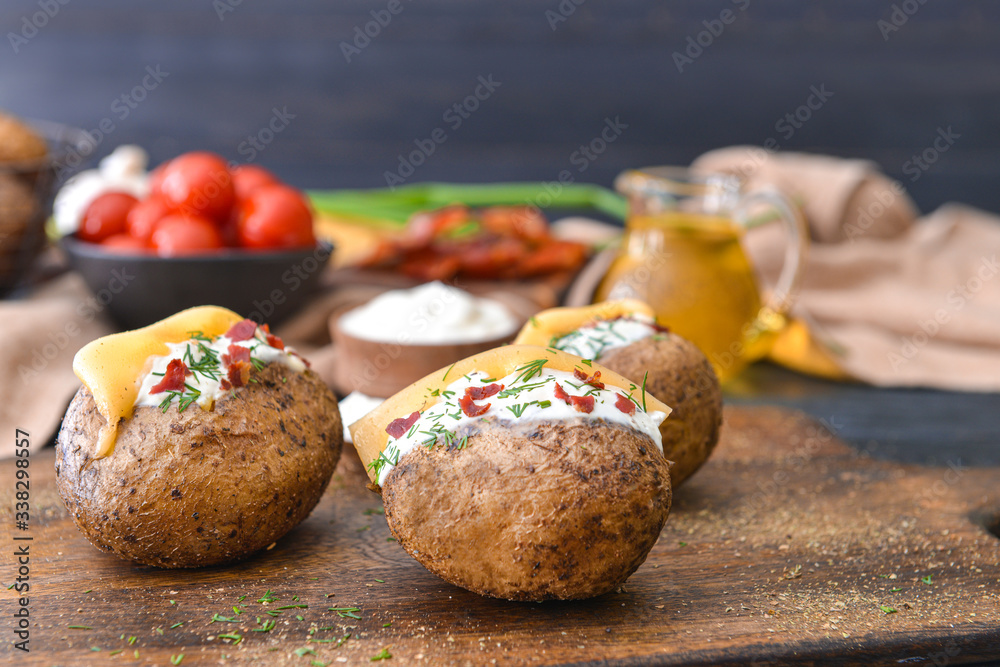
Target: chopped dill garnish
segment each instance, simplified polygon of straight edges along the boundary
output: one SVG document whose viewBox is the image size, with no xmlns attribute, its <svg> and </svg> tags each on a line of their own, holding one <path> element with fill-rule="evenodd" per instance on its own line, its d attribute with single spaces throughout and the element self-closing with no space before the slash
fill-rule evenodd
<svg viewBox="0 0 1000 667">
<path fill-rule="evenodd" d="M 648 376 L 648 369 L 644 375 L 642 386 L 642 407 L 644 412 L 648 412 L 646 405 L 646 387 Z"/>
<path fill-rule="evenodd" d="M 548 361 L 547 357 L 531 361 L 515 370 L 519 373 L 512 383 L 525 382 L 535 377 L 541 376 L 543 368 Z"/>
</svg>

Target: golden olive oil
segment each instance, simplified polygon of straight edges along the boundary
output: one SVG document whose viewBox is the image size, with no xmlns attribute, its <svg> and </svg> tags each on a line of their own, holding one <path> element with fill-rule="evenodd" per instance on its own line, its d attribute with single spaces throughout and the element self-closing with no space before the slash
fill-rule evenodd
<svg viewBox="0 0 1000 667">
<path fill-rule="evenodd" d="M 596 291 L 595 301 L 632 297 L 644 300 L 655 310 L 659 322 L 681 336 L 695 343 L 707 356 L 722 381 L 732 378 L 748 363 L 760 355 L 765 346 L 755 326 L 762 305 L 757 280 L 741 244 L 743 228 L 729 218 L 682 211 L 668 211 L 654 215 L 637 215 L 629 219 L 621 250 Z"/>
</svg>

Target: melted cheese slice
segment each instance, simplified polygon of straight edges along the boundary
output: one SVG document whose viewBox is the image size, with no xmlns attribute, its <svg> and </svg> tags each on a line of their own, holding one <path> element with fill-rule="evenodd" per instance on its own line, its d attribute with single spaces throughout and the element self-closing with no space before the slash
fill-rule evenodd
<svg viewBox="0 0 1000 667">
<path fill-rule="evenodd" d="M 73 372 L 92 393 L 99 412 L 106 421 L 99 434 L 95 458 L 105 457 L 113 451 L 119 422 L 131 416 L 142 380 L 147 371 L 150 357 L 166 355 L 169 351 L 167 343 L 177 343 L 189 339 L 192 331 L 199 331 L 209 337 L 222 335 L 243 318 L 229 309 L 213 306 L 202 306 L 186 310 L 144 328 L 102 337 L 81 348 L 74 357 Z"/>
<path fill-rule="evenodd" d="M 572 332 L 586 325 L 623 316 L 642 315 L 655 319 L 655 312 L 644 302 L 632 299 L 623 300 L 607 301 L 588 306 L 575 308 L 563 307 L 548 309 L 537 314 L 526 323 L 514 341 L 515 344 L 546 346 L 556 337 Z"/>
<path fill-rule="evenodd" d="M 636 383 L 596 363 L 585 365 L 579 357 L 565 352 L 532 345 L 510 345 L 497 348 L 466 358 L 427 376 L 394 395 L 350 427 L 353 442 L 371 480 L 375 481 L 374 471 L 367 466 L 378 457 L 388 443 L 388 434 L 385 429 L 395 418 L 406 417 L 415 411 L 422 412 L 440 401 L 440 392 L 465 375 L 477 371 L 482 371 L 495 378 L 503 378 L 528 363 L 546 358 L 545 368 L 570 372 L 577 368 L 590 375 L 599 370 L 601 382 L 627 390 Z M 637 400 L 641 403 L 645 399 L 648 412 L 660 411 L 669 415 L 671 408 L 640 388 Z"/>
</svg>

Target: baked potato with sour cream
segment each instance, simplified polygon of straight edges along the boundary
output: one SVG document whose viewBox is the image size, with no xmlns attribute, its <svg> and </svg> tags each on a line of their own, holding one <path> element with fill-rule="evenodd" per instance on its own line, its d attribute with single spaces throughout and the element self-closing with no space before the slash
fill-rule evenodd
<svg viewBox="0 0 1000 667">
<path fill-rule="evenodd" d="M 672 463 L 670 471 L 672 488 L 676 489 L 704 464 L 717 444 L 722 421 L 722 395 L 719 381 L 708 359 L 694 344 L 656 324 L 652 308 L 637 300 L 620 300 L 597 303 L 590 307 L 549 309 L 538 314 L 522 328 L 514 343 L 552 346 L 590 358 L 636 383 L 645 385 L 646 390 L 673 408 L 673 413 L 660 426 L 664 454 Z M 615 322 L 626 322 L 631 330 L 612 331 Z M 601 330 L 594 336 L 594 328 Z"/>
<path fill-rule="evenodd" d="M 582 599 L 606 593 L 618 587 L 640 566 L 655 543 L 668 516 L 671 499 L 670 473 L 659 443 L 658 423 L 671 409 L 623 377 L 596 364 L 585 365 L 574 355 L 532 346 L 506 346 L 470 357 L 425 378 L 388 400 L 351 427 L 353 439 L 376 490 L 382 494 L 388 526 L 402 547 L 426 568 L 446 581 L 483 595 L 513 600 Z"/>
<path fill-rule="evenodd" d="M 255 364 L 249 371 L 249 382 L 230 388 L 207 409 L 191 402 L 182 409 L 183 392 L 159 405 L 140 405 L 116 424 L 112 450 L 102 453 L 97 445 L 110 422 L 101 406 L 108 387 L 96 387 L 98 398 L 85 384 L 74 397 L 57 438 L 57 488 L 77 526 L 96 547 L 137 563 L 167 568 L 208 566 L 242 559 L 280 538 L 305 518 L 319 500 L 332 475 L 342 449 L 343 433 L 336 398 L 315 373 L 272 362 Z M 204 319 L 187 317 L 176 330 L 204 329 Z M 234 314 L 223 323 L 240 321 Z"/>
<path fill-rule="evenodd" d="M 388 476 L 382 490 L 387 523 L 399 543 L 428 570 L 451 583 L 483 595 L 512 600 L 583 599 L 609 592 L 621 585 L 645 560 L 667 518 L 671 502 L 670 476 L 665 458 L 647 437 L 617 425 L 580 419 L 574 422 L 541 422 L 529 425 L 493 423 L 470 437 L 464 450 L 418 448 L 404 456 Z"/>
</svg>

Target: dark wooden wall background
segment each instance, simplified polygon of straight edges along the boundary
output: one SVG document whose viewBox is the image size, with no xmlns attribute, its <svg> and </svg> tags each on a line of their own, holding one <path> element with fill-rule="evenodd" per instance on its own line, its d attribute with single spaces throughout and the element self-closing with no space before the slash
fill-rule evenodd
<svg viewBox="0 0 1000 667">
<path fill-rule="evenodd" d="M 559 12 L 559 0 L 473 3 L 451 0 L 401 1 L 403 10 L 348 64 L 339 45 L 390 3 L 254 0 L 177 0 L 152 4 L 123 0 L 75 0 L 64 6 L 15 53 L 9 37 L 40 9 L 39 0 L 5 0 L 0 6 L 0 108 L 90 128 L 111 117 L 116 129 L 99 147 L 99 155 L 126 141 L 146 145 L 156 162 L 188 149 L 207 148 L 240 160 L 239 144 L 267 124 L 276 106 L 296 116 L 256 160 L 303 187 L 373 187 L 385 184 L 384 173 L 436 127 L 446 127 L 448 139 L 409 180 L 481 181 L 555 178 L 580 145 L 598 136 L 606 117 L 619 117 L 629 128 L 578 179 L 606 184 L 624 167 L 655 163 L 685 163 L 707 149 L 740 142 L 760 143 L 773 136 L 783 147 L 870 158 L 904 181 L 923 211 L 953 199 L 1000 212 L 997 162 L 1000 150 L 1000 3 L 964 0 L 846 0 L 831 2 L 796 0 L 629 1 L 561 3 L 576 10 L 552 30 L 545 11 Z M 670 55 L 729 7 L 737 18 L 680 74 Z M 444 110 L 473 92 L 478 76 L 491 76 L 502 85 L 455 131 L 442 121 Z M 822 84 L 834 94 L 787 142 L 774 125 Z M 916 182 L 902 172 L 909 157 L 931 147 L 939 128 L 950 128 L 961 136 Z M 111 105 L 141 82 L 149 65 L 169 74 L 124 120 Z M 877 22 L 892 20 L 894 9 L 917 11 L 885 40 Z"/>
</svg>

